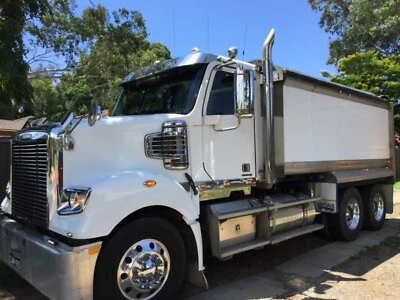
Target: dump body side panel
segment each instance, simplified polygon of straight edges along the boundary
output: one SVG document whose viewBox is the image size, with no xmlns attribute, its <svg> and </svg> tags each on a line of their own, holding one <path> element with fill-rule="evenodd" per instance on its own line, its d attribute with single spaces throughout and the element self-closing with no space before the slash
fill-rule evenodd
<svg viewBox="0 0 400 300">
<path fill-rule="evenodd" d="M 391 155 L 390 116 L 390 106 L 387 102 L 375 100 L 368 93 L 364 98 L 362 94 L 357 95 L 341 90 L 341 86 L 323 86 L 297 78 L 286 76 L 282 89 L 283 115 L 283 134 L 285 175 L 343 170 L 391 167 Z M 279 134 L 274 138 L 282 138 Z"/>
</svg>

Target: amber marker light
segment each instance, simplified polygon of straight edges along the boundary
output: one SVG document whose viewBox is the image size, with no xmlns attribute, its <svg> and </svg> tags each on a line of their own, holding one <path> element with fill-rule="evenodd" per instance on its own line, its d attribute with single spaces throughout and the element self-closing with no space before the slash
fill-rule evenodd
<svg viewBox="0 0 400 300">
<path fill-rule="evenodd" d="M 226 187 L 230 187 L 231 186 L 231 182 L 228 181 L 224 183 L 225 188 Z"/>
<path fill-rule="evenodd" d="M 148 180 L 144 182 L 144 186 L 148 187 L 150 188 L 155 186 L 156 185 L 156 181 L 154 180 Z"/>
<path fill-rule="evenodd" d="M 251 185 L 253 181 L 250 179 L 248 180 L 247 181 L 247 185 Z"/>
<path fill-rule="evenodd" d="M 96 246 L 88 249 L 88 253 L 89 255 L 93 255 L 99 253 L 101 248 L 101 246 Z"/>
</svg>

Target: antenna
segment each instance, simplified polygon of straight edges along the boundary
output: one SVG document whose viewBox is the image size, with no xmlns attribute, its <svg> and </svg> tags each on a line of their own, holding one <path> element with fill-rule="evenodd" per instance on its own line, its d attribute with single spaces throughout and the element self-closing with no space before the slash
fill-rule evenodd
<svg viewBox="0 0 400 300">
<path fill-rule="evenodd" d="M 244 61 L 245 51 L 246 44 L 247 32 L 247 27 L 248 23 L 246 21 L 245 29 L 244 38 L 244 42 L 242 56 L 242 61 Z"/>
</svg>

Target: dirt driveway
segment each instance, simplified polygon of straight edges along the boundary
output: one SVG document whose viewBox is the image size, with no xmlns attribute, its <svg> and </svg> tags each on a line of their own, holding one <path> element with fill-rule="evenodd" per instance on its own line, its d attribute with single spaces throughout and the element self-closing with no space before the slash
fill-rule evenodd
<svg viewBox="0 0 400 300">
<path fill-rule="evenodd" d="M 301 237 L 256 251 L 251 251 L 235 256 L 231 261 L 221 262 L 212 258 L 205 258 L 206 272 L 211 290 L 205 291 L 189 284 L 184 285 L 180 293 L 180 299 L 202 300 L 219 299 L 239 300 L 246 299 L 338 299 L 398 299 L 400 294 L 400 192 L 395 192 L 395 212 L 387 217 L 387 221 L 383 229 L 377 232 L 363 232 L 358 240 L 350 243 L 333 242 L 317 235 L 312 234 Z M 13 283 L 5 290 L 0 288 L 0 299 L 35 300 L 48 299 L 23 281 L 14 278 Z M 2 276 L 15 276 L 13 272 L 5 270 Z M 0 287 L 4 286 L 0 281 Z"/>
<path fill-rule="evenodd" d="M 386 239 L 380 246 L 373 246 L 368 248 L 358 255 L 335 267 L 330 270 L 326 270 L 325 273 L 316 280 L 308 281 L 295 280 L 292 285 L 291 292 L 281 295 L 277 298 L 300 299 L 394 299 L 399 299 L 400 291 L 400 237 Z"/>
</svg>

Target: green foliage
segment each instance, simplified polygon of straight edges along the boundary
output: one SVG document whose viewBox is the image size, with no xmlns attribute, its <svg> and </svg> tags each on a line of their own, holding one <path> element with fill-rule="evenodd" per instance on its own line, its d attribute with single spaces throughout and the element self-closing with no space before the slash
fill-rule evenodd
<svg viewBox="0 0 400 300">
<path fill-rule="evenodd" d="M 396 181 L 394 185 L 394 190 L 399 190 L 400 188 L 400 181 Z"/>
<path fill-rule="evenodd" d="M 89 87 L 84 80 L 80 80 L 76 81 L 71 77 L 70 77 L 61 84 L 57 86 L 59 90 L 63 93 L 66 105 L 66 110 L 69 109 L 73 110 L 77 115 L 82 115 L 86 114 L 90 105 L 92 101 L 92 95 Z"/>
<path fill-rule="evenodd" d="M 330 43 L 330 56 L 328 62 L 332 64 L 337 64 L 342 57 L 362 51 L 377 51 L 383 55 L 400 54 L 400 0 L 308 0 L 313 10 L 317 11 L 321 13 L 320 26 L 334 38 Z"/>
<path fill-rule="evenodd" d="M 44 78 L 42 79 L 33 81 L 32 85 L 34 90 L 32 102 L 33 104 L 33 112 L 35 116 L 40 117 L 44 117 L 51 121 L 56 121 L 60 120 L 63 115 L 67 112 L 72 102 L 76 99 L 68 99 L 68 91 L 67 87 L 64 82 L 60 82 L 55 85 L 50 78 Z"/>
<path fill-rule="evenodd" d="M 143 18 L 139 12 L 120 9 L 114 12 L 110 15 L 106 9 L 100 5 L 95 8 L 89 8 L 85 10 L 82 17 L 83 23 L 87 24 L 86 31 L 96 36 L 89 51 L 80 53 L 80 59 L 75 70 L 70 79 L 71 86 L 77 85 L 80 90 L 82 86 L 86 86 L 86 93 L 89 93 L 91 101 L 81 99 L 81 111 L 92 102 L 96 102 L 101 103 L 104 109 L 112 110 L 116 98 L 119 92 L 118 85 L 121 81 L 129 72 L 150 64 L 157 60 L 164 60 L 170 58 L 170 52 L 165 46 L 159 43 L 150 43 L 146 40 L 147 34 Z M 91 30 L 89 24 L 95 25 Z M 96 20 L 102 20 L 98 23 Z"/>
<path fill-rule="evenodd" d="M 319 23 L 322 28 L 325 28 L 325 31 L 332 34 L 341 35 L 344 29 L 348 28 L 349 26 L 348 18 L 350 13 L 350 5 L 352 4 L 352 0 L 308 0 L 309 4 L 311 5 L 312 9 L 321 13 L 321 18 Z"/>
<path fill-rule="evenodd" d="M 365 246 L 359 253 L 360 256 L 374 256 L 378 255 L 379 251 L 379 245 L 375 245 L 371 246 Z"/>
<path fill-rule="evenodd" d="M 44 116 L 48 115 L 52 111 L 54 107 L 56 107 L 55 103 L 54 103 L 57 96 L 55 89 L 52 86 L 51 79 L 44 79 L 38 80 L 33 82 L 34 94 L 33 102 L 34 110 L 34 115 L 40 115 Z"/>
<path fill-rule="evenodd" d="M 391 237 L 387 237 L 385 240 L 381 242 L 381 245 L 383 245 L 391 247 L 399 248 L 400 246 L 400 236 L 389 236 Z"/>
<path fill-rule="evenodd" d="M 32 95 L 32 88 L 27 78 L 29 66 L 24 60 L 24 56 L 26 49 L 23 40 L 23 29 L 28 18 L 34 18 L 42 16 L 48 11 L 49 7 L 47 1 L 37 0 L 13 1 L 9 0 L 7 1 L 2 1 L 0 5 L 0 51 L 1 55 L 0 66 L 0 118 L 13 118 L 17 116 L 22 107 L 24 107 L 24 113 L 29 114 L 31 110 L 31 106 L 30 99 Z"/>
<path fill-rule="evenodd" d="M 108 40 L 99 40 L 93 46 L 89 53 L 81 56 L 81 59 L 74 75 L 80 81 L 84 81 L 90 88 L 93 97 L 93 101 L 101 103 L 107 109 L 111 109 L 115 99 L 119 91 L 118 85 L 121 81 L 129 72 L 153 63 L 157 60 L 161 61 L 170 58 L 170 52 L 166 47 L 159 43 L 150 43 L 143 40 L 140 47 L 132 48 L 128 51 L 120 49 L 120 44 L 116 43 L 110 44 Z"/>
<path fill-rule="evenodd" d="M 348 86 L 367 91 L 379 95 L 386 95 L 391 101 L 395 101 L 400 98 L 400 58 L 396 55 L 381 56 L 378 52 L 368 51 L 366 52 L 360 52 L 353 54 L 341 59 L 338 64 L 339 73 L 335 75 L 330 75 L 329 77 L 331 81 L 347 85 Z"/>
<path fill-rule="evenodd" d="M 38 117 L 57 119 L 68 109 L 73 108 L 77 114 L 85 114 L 91 102 L 99 102 L 106 108 L 111 109 L 119 90 L 117 85 L 128 72 L 159 60 L 170 58 L 170 52 L 165 46 L 159 43 L 150 44 L 147 40 L 147 33 L 143 17 L 140 12 L 122 8 L 110 13 L 105 7 L 100 5 L 85 8 L 80 16 L 75 15 L 75 0 L 33 0 L 17 1 L 5 0 L 0 8 L 0 52 L 2 56 L 0 63 L 0 118 L 14 118 L 20 115 L 34 114 Z M 59 67 L 53 63 L 56 57 L 64 57 L 66 66 Z M 29 81 L 27 75 L 30 68 L 30 64 L 36 65 L 36 71 L 30 72 Z"/>
</svg>

